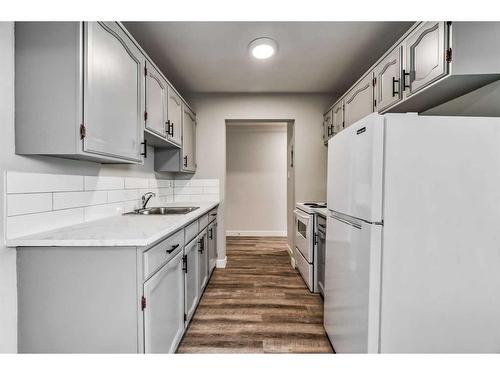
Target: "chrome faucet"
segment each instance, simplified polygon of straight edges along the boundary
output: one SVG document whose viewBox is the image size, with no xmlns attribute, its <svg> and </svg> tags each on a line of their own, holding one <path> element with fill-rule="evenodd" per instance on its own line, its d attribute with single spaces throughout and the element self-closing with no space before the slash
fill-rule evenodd
<svg viewBox="0 0 500 375">
<path fill-rule="evenodd" d="M 141 199 L 142 203 L 142 205 L 141 209 L 145 209 L 146 207 L 146 206 L 151 198 L 156 196 L 156 194 L 152 192 L 148 192 L 144 194 Z"/>
</svg>

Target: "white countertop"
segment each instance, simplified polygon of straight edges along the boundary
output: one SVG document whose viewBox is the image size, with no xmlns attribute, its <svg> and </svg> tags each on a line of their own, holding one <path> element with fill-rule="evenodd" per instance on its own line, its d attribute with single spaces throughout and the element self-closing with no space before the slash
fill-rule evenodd
<svg viewBox="0 0 500 375">
<path fill-rule="evenodd" d="M 184 215 L 121 215 L 75 225 L 12 239 L 6 241 L 7 247 L 33 247 L 40 246 L 44 247 L 57 246 L 61 247 L 78 246 L 149 246 L 173 233 L 217 206 L 219 202 L 191 202 L 170 204 L 169 206 L 198 206 L 199 209 Z"/>
</svg>

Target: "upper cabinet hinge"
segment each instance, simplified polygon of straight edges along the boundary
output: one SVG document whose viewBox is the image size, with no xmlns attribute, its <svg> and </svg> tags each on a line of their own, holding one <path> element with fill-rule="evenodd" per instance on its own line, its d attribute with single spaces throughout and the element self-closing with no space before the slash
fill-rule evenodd
<svg viewBox="0 0 500 375">
<path fill-rule="evenodd" d="M 141 309 L 142 311 L 145 310 L 146 306 L 146 298 L 143 296 L 142 295 L 141 302 Z"/>
<path fill-rule="evenodd" d="M 449 63 L 452 61 L 452 48 L 448 48 L 446 51 L 445 56 L 446 62 Z"/>
<path fill-rule="evenodd" d="M 80 139 L 84 139 L 86 135 L 86 129 L 85 125 L 81 124 L 80 127 Z"/>
<path fill-rule="evenodd" d="M 144 112 L 144 120 L 146 121 L 148 117 L 148 113 L 146 112 Z"/>
<path fill-rule="evenodd" d="M 377 81 L 376 77 L 374 77 L 372 81 L 372 85 L 375 86 Z"/>
<path fill-rule="evenodd" d="M 144 70 L 144 75 L 147 76 L 147 68 L 145 65 Z"/>
</svg>

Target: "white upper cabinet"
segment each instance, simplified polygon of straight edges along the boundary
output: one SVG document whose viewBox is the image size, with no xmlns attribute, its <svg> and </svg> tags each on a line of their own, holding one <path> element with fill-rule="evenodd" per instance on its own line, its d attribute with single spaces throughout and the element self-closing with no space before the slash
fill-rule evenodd
<svg viewBox="0 0 500 375">
<path fill-rule="evenodd" d="M 182 169 L 185 171 L 194 172 L 196 169 L 196 157 L 195 153 L 196 143 L 196 118 L 194 114 L 187 106 L 183 106 L 183 117 L 182 121 L 183 125 L 182 144 Z"/>
<path fill-rule="evenodd" d="M 161 72 L 119 22 L 15 22 L 16 116 L 16 153 L 22 155 L 48 155 L 106 163 L 122 163 L 133 164 L 142 163 L 147 156 L 147 144 L 159 149 L 175 150 L 178 161 L 171 171 L 190 172 L 195 171 L 194 148 L 194 129 L 186 129 L 189 135 L 185 153 L 181 155 L 183 114 L 183 106 L 188 107 Z M 188 167 L 182 167 L 182 156 L 187 156 Z M 191 112 L 190 116 L 195 119 L 195 114 Z"/>
<path fill-rule="evenodd" d="M 374 69 L 374 94 L 375 98 L 374 105 L 376 111 L 381 111 L 391 106 L 401 100 L 401 91 L 400 87 L 401 77 L 401 57 L 402 51 L 401 47 L 397 47 L 378 64 Z"/>
<path fill-rule="evenodd" d="M 145 128 L 150 131 L 161 137 L 166 137 L 166 126 L 167 112 L 165 104 L 168 91 L 167 83 L 155 67 L 148 62 L 146 62 L 145 78 L 146 80 L 146 95 Z"/>
<path fill-rule="evenodd" d="M 432 22 L 417 22 L 371 67 L 366 77 L 357 83 L 343 96 L 344 104 L 343 114 L 346 127 L 375 110 L 380 113 L 395 112 L 422 112 L 432 109 L 432 114 L 453 114 L 448 110 L 442 110 L 439 105 L 500 79 L 500 44 L 497 40 L 500 33 L 500 22 L 454 22 L 434 21 Z M 335 112 L 336 104 L 328 109 L 333 111 L 334 134 L 338 133 Z M 373 93 L 368 84 L 372 75 L 373 71 Z M 373 101 L 369 100 L 373 94 Z"/>
<path fill-rule="evenodd" d="M 51 155 L 102 162 L 141 163 L 143 150 L 144 72 L 145 57 L 118 22 L 22 22 L 16 24 L 16 153 Z"/>
<path fill-rule="evenodd" d="M 446 51 L 447 47 L 446 38 L 447 35 L 445 22 L 423 22 L 407 39 L 405 45 L 406 64 L 405 69 L 405 84 L 410 87 L 405 92 L 408 97 L 447 74 L 447 70 Z"/>
<path fill-rule="evenodd" d="M 86 53 L 84 76 L 84 116 L 85 136 L 83 140 L 84 151 L 108 156 L 117 157 L 134 161 L 141 161 L 140 143 L 142 130 L 143 95 L 142 74 L 145 60 L 141 53 L 116 22 L 90 22 L 85 24 L 84 40 Z"/>
<path fill-rule="evenodd" d="M 344 127 L 344 101 L 345 100 L 341 99 L 333 106 L 332 111 L 332 122 L 333 130 L 331 136 L 332 136 L 340 132 Z"/>
<path fill-rule="evenodd" d="M 373 95 L 373 73 L 369 73 L 350 90 L 346 95 L 344 99 L 344 109 L 345 127 L 349 126 L 360 119 L 373 112 L 373 106 L 374 102 Z"/>
<path fill-rule="evenodd" d="M 333 134 L 332 117 L 332 112 L 330 109 L 328 112 L 323 115 L 324 116 L 323 123 L 323 136 L 324 142 L 326 142 L 330 139 Z"/>
<path fill-rule="evenodd" d="M 171 86 L 168 87 L 167 105 L 168 109 L 167 132 L 167 136 L 170 141 L 180 146 L 182 141 L 182 102 L 179 96 Z"/>
</svg>

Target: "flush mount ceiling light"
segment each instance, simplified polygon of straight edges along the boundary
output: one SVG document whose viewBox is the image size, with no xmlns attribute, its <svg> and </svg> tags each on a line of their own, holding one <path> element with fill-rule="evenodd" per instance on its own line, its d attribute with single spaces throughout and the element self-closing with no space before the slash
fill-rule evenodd
<svg viewBox="0 0 500 375">
<path fill-rule="evenodd" d="M 254 40 L 250 43 L 248 47 L 251 54 L 254 58 L 259 59 L 268 59 L 276 53 L 278 47 L 277 42 L 270 38 L 265 37 L 261 37 Z"/>
</svg>

